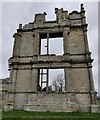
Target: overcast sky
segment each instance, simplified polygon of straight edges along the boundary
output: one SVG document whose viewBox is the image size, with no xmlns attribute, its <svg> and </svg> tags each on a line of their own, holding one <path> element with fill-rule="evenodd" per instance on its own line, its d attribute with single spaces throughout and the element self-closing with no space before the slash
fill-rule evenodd
<svg viewBox="0 0 100 120">
<path fill-rule="evenodd" d="M 2 53 L 2 63 L 0 63 L 2 66 L 2 71 L 0 66 L 0 70 L 0 78 L 5 78 L 9 76 L 8 67 L 8 59 L 12 56 L 13 44 L 13 34 L 15 33 L 19 23 L 22 23 L 23 25 L 33 21 L 34 19 L 34 15 L 37 13 L 41 13 L 45 12 L 47 13 L 46 20 L 55 20 L 55 10 L 54 12 L 55 7 L 60 8 L 64 8 L 64 10 L 68 10 L 70 12 L 74 10 L 76 10 L 80 11 L 80 6 L 81 2 L 67 2 L 46 2 L 29 2 L 25 3 L 25 2 L 10 2 L 6 3 L 2 3 L 2 49 L 0 52 L 0 56 Z M 98 87 L 98 3 L 94 2 L 95 3 L 89 2 L 88 3 L 84 3 L 84 7 L 86 11 L 86 18 L 88 25 L 88 39 L 90 51 L 92 52 L 92 58 L 94 59 L 93 66 L 93 74 L 96 91 L 97 91 Z M 1 46 L 1 42 L 0 44 Z"/>
</svg>

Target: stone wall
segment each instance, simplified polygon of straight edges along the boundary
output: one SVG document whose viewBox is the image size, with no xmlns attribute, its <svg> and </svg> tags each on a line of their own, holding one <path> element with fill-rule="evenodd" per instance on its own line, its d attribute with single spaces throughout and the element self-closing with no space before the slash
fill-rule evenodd
<svg viewBox="0 0 100 120">
<path fill-rule="evenodd" d="M 77 101 L 77 96 L 78 98 L 81 94 L 65 93 L 51 93 L 49 94 L 45 93 L 41 93 L 39 94 L 30 94 L 28 95 L 28 99 L 27 104 L 26 104 L 24 109 L 26 110 L 33 111 L 48 111 L 63 112 L 68 112 L 79 111 L 83 112 L 81 111 L 85 112 L 89 111 L 90 107 L 89 109 L 90 106 L 88 105 L 91 103 L 87 102 L 89 103 L 85 103 L 85 99 L 82 99 L 81 97 L 80 101 Z M 84 94 L 82 95 L 84 96 L 80 96 L 84 98 L 85 97 L 87 99 L 89 99 L 88 95 Z M 82 108 L 84 105 L 85 107 L 82 110 Z"/>
<path fill-rule="evenodd" d="M 7 106 L 3 109 L 23 109 L 27 111 L 47 111 L 64 112 L 73 112 L 77 111 L 82 112 L 86 112 L 91 111 L 91 106 L 89 98 L 89 94 L 87 93 L 76 93 L 78 94 L 74 93 L 33 93 L 30 92 L 26 93 L 20 93 L 12 94 L 10 93 L 9 101 L 10 101 L 8 105 L 6 103 L 5 106 Z M 88 98 L 88 102 L 87 100 Z"/>
<path fill-rule="evenodd" d="M 65 112 L 80 111 L 87 112 L 91 111 L 91 105 L 95 103 L 95 91 L 93 83 L 92 70 L 92 65 L 93 59 L 91 59 L 91 53 L 88 47 L 87 30 L 87 26 L 85 18 L 85 11 L 83 5 L 81 5 L 81 12 L 75 11 L 70 12 L 68 15 L 68 11 L 64 11 L 63 8 L 59 9 L 55 7 L 56 20 L 52 21 L 46 21 L 45 17 L 46 13 L 40 13 L 35 15 L 35 20 L 30 23 L 23 25 L 19 24 L 19 27 L 14 35 L 14 44 L 13 55 L 9 60 L 10 76 L 9 80 L 11 83 L 10 87 L 7 86 L 8 90 L 5 101 L 4 106 L 9 109 L 22 109 L 32 111 L 56 111 L 60 112 L 61 111 Z M 50 93 L 47 91 L 44 93 L 38 93 L 39 82 L 43 83 L 39 80 L 41 69 L 60 69 L 64 68 L 65 84 L 65 93 Z M 56 38 L 59 37 L 63 37 L 63 41 L 64 55 L 55 55 L 49 54 L 49 42 L 50 38 Z M 47 39 L 47 53 L 42 55 L 41 54 L 41 39 Z M 56 45 L 55 43 L 55 47 L 59 47 Z M 45 77 L 48 79 L 48 76 Z"/>
</svg>

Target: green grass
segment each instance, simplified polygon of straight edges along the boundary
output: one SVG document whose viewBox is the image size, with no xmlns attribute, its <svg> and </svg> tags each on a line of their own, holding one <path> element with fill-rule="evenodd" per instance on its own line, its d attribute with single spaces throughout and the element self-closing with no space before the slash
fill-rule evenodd
<svg viewBox="0 0 100 120">
<path fill-rule="evenodd" d="M 58 113 L 60 112 L 35 112 L 19 111 L 9 111 L 5 112 L 2 112 L 2 118 L 3 116 L 2 120 L 100 120 L 100 114 L 98 113 L 82 113 L 76 112 L 70 113 L 62 112 Z"/>
</svg>

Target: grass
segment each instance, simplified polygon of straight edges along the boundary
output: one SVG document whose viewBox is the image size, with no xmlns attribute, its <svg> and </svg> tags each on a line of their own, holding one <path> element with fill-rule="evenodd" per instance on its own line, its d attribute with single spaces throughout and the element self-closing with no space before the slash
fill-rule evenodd
<svg viewBox="0 0 100 120">
<path fill-rule="evenodd" d="M 2 120 L 100 120 L 100 114 L 98 113 L 82 113 L 76 112 L 70 113 L 62 112 L 58 113 L 60 112 L 35 112 L 19 111 L 6 111 L 8 112 L 3 112 L 2 115 L 3 119 L 2 117 Z"/>
</svg>

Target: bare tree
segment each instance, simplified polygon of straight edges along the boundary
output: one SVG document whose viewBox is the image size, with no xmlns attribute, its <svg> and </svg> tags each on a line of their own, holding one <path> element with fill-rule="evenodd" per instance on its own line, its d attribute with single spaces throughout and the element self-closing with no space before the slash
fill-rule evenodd
<svg viewBox="0 0 100 120">
<path fill-rule="evenodd" d="M 64 75 L 62 74 L 58 74 L 57 76 L 52 83 L 52 87 L 54 88 L 54 91 L 59 92 L 65 91 L 64 90 L 65 82 Z"/>
</svg>

